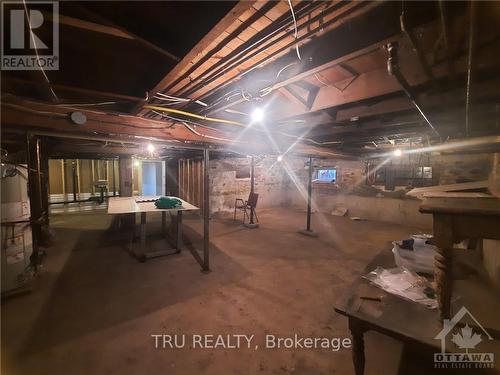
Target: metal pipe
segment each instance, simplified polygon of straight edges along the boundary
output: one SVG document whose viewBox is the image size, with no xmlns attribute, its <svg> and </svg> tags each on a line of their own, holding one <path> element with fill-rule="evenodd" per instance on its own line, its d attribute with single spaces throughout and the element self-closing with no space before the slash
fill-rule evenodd
<svg viewBox="0 0 500 375">
<path fill-rule="evenodd" d="M 203 272 L 210 272 L 209 257 L 209 246 L 210 242 L 209 235 L 209 201 L 210 197 L 209 192 L 210 192 L 209 181 L 209 151 L 206 147 L 204 150 L 204 197 L 203 208 L 204 230 L 204 238 L 203 253 L 204 257 L 203 266 Z"/>
<path fill-rule="evenodd" d="M 465 117 L 465 136 L 468 137 L 470 128 L 469 124 L 469 120 L 471 96 L 471 87 L 473 71 L 473 55 L 474 49 L 475 29 L 476 7 L 475 2 L 471 0 L 470 5 L 470 9 L 469 32 L 468 51 L 467 72 L 466 100 Z"/>
<path fill-rule="evenodd" d="M 444 45 L 448 66 L 449 71 L 451 75 L 454 75 L 454 68 L 452 60 L 450 54 L 449 42 L 448 33 L 448 21 L 447 21 L 445 5 L 443 0 L 439 0 L 439 7 L 441 26 Z"/>
<path fill-rule="evenodd" d="M 415 97 L 410 86 L 400 71 L 397 53 L 398 49 L 397 43 L 390 43 L 387 48 L 389 53 L 388 61 L 387 62 L 388 73 L 396 78 L 409 100 L 436 135 L 440 137 L 439 133 L 421 108 L 416 101 Z"/>
<path fill-rule="evenodd" d="M 72 173 L 73 191 L 73 202 L 76 202 L 77 200 L 77 192 L 76 194 L 77 186 L 77 181 L 76 172 L 75 161 L 73 161 L 72 164 Z"/>
<path fill-rule="evenodd" d="M 113 173 L 112 180 L 113 196 L 116 196 L 116 192 L 115 175 L 115 161 L 113 158 L 112 163 L 112 175 Z"/>
<path fill-rule="evenodd" d="M 309 157 L 308 184 L 308 192 L 307 213 L 307 222 L 306 229 L 309 233 L 311 230 L 311 219 L 312 191 L 312 184 L 313 164 L 313 160 L 311 156 Z"/>
</svg>

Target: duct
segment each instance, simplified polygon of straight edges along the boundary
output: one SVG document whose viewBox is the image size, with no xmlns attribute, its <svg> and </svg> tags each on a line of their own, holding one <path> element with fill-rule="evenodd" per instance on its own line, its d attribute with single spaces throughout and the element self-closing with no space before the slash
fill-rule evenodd
<svg viewBox="0 0 500 375">
<path fill-rule="evenodd" d="M 394 76 L 402 87 L 406 95 L 412 104 L 417 110 L 428 125 L 438 137 L 441 137 L 439 133 L 433 125 L 422 109 L 418 104 L 414 95 L 411 88 L 405 78 L 400 71 L 397 53 L 398 49 L 397 43 L 390 43 L 387 47 L 389 54 L 387 65 L 389 75 Z"/>
<path fill-rule="evenodd" d="M 454 69 L 453 62 L 451 58 L 449 43 L 448 28 L 448 24 L 445 5 L 443 0 L 439 0 L 439 8 L 441 25 L 444 48 L 446 55 L 448 66 L 449 71 L 452 76 L 454 75 Z"/>
<path fill-rule="evenodd" d="M 400 15 L 400 24 L 402 33 L 406 36 L 410 43 L 413 49 L 416 53 L 419 61 L 425 73 L 430 80 L 435 84 L 434 76 L 431 69 L 428 64 L 426 60 L 423 52 L 419 46 L 413 34 L 412 30 L 408 29 L 405 21 L 404 12 Z"/>
</svg>

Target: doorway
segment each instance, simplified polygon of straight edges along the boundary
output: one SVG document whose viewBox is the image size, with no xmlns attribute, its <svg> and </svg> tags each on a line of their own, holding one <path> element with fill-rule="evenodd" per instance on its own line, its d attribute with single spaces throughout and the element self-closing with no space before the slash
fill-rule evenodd
<svg viewBox="0 0 500 375">
<path fill-rule="evenodd" d="M 141 160 L 141 179 L 140 194 L 146 196 L 161 196 L 165 195 L 165 163 L 162 161 L 157 161 Z"/>
</svg>

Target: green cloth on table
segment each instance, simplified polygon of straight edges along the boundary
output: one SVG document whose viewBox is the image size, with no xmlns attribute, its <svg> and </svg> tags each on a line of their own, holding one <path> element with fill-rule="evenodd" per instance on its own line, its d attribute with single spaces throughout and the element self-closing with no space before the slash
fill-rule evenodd
<svg viewBox="0 0 500 375">
<path fill-rule="evenodd" d="M 160 198 L 156 200 L 154 204 L 155 204 L 156 208 L 163 209 L 172 209 L 177 207 L 182 206 L 182 202 L 179 199 L 171 197 L 160 197 Z"/>
</svg>

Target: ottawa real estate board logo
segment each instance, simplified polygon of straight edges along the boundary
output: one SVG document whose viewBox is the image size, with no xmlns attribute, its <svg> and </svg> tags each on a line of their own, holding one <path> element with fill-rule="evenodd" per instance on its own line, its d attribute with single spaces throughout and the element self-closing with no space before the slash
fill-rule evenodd
<svg viewBox="0 0 500 375">
<path fill-rule="evenodd" d="M 476 319 L 464 305 L 455 315 L 451 320 L 447 319 L 443 320 L 443 328 L 434 339 L 441 341 L 441 353 L 434 353 L 434 368 L 460 369 L 489 369 L 494 368 L 494 353 L 481 351 L 481 343 L 486 342 L 493 339 L 483 326 Z M 446 351 L 446 342 L 447 340 L 452 342 L 458 350 L 455 352 L 450 349 Z M 464 324 L 463 321 L 466 316 L 468 322 Z"/>
<path fill-rule="evenodd" d="M 59 3 L 54 1 L 1 1 L 1 70 L 59 70 Z"/>
</svg>

